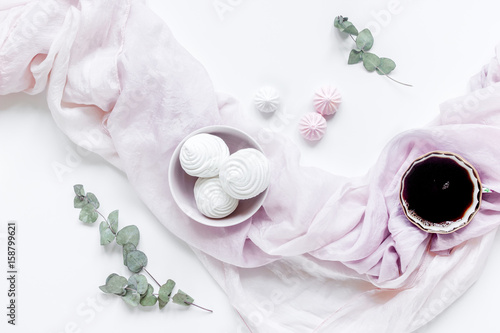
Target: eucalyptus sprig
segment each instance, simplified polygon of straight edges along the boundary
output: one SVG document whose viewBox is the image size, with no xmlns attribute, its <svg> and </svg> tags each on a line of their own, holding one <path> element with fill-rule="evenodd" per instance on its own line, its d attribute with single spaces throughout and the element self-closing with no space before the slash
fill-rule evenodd
<svg viewBox="0 0 500 333">
<path fill-rule="evenodd" d="M 374 44 L 374 39 L 370 30 L 366 28 L 358 32 L 357 28 L 349 21 L 347 17 L 337 16 L 334 21 L 334 25 L 340 32 L 347 33 L 356 44 L 356 48 L 352 49 L 349 55 L 348 62 L 349 65 L 358 63 L 362 61 L 364 68 L 370 72 L 376 71 L 379 75 L 383 75 L 395 82 L 407 86 L 412 86 L 410 85 L 399 81 L 388 75 L 391 72 L 396 68 L 395 62 L 389 58 L 379 57 L 373 53 L 369 52 Z"/>
<path fill-rule="evenodd" d="M 122 246 L 123 260 L 123 264 L 133 273 L 128 279 L 115 273 L 110 274 L 107 278 L 105 284 L 98 288 L 105 293 L 114 294 L 120 296 L 124 302 L 132 306 L 153 306 L 158 303 L 160 309 L 164 308 L 171 299 L 174 303 L 185 306 L 192 305 L 207 311 L 212 312 L 213 311 L 195 304 L 193 298 L 179 289 L 175 295 L 171 296 L 176 283 L 169 279 L 166 283 L 160 284 L 149 272 L 146 268 L 148 263 L 148 259 L 145 253 L 137 249 L 140 238 L 140 232 L 136 225 L 130 225 L 118 230 L 118 223 L 119 212 L 116 210 L 110 213 L 107 218 L 98 210 L 100 204 L 96 196 L 92 192 L 85 193 L 84 189 L 82 185 L 74 185 L 75 198 L 74 199 L 74 207 L 80 209 L 79 220 L 88 224 L 94 224 L 100 215 L 103 220 L 99 225 L 100 239 L 100 245 L 107 245 L 115 241 L 118 245 Z M 145 271 L 149 276 L 159 287 L 158 293 L 154 293 L 154 288 L 148 281 L 147 277 L 139 272 Z"/>
</svg>

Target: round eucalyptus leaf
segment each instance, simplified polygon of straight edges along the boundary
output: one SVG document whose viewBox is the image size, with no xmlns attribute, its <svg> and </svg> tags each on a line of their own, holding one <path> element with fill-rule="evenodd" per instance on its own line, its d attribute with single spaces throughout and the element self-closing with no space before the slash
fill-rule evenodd
<svg viewBox="0 0 500 333">
<path fill-rule="evenodd" d="M 106 245 L 112 242 L 115 238 L 115 236 L 110 229 L 108 225 L 105 221 L 102 221 L 99 226 L 100 236 L 100 244 L 102 245 Z"/>
<path fill-rule="evenodd" d="M 358 35 L 356 39 L 356 44 L 357 48 L 361 50 L 368 51 L 372 48 L 374 41 L 374 39 L 372 33 L 367 29 L 363 29 Z"/>
<path fill-rule="evenodd" d="M 380 64 L 376 69 L 377 73 L 381 75 L 386 75 L 390 73 L 391 71 L 395 69 L 396 65 L 394 61 L 388 58 L 382 58 L 384 57 L 380 58 Z"/>
<path fill-rule="evenodd" d="M 157 302 L 158 300 L 156 296 L 152 295 L 144 297 L 140 300 L 140 304 L 143 306 L 154 306 Z"/>
<path fill-rule="evenodd" d="M 359 34 L 357 29 L 351 22 L 347 21 L 343 23 L 345 24 L 344 25 L 343 32 L 347 33 L 351 35 L 358 36 L 358 34 Z"/>
<path fill-rule="evenodd" d="M 122 297 L 123 301 L 128 304 L 135 307 L 140 303 L 140 295 L 135 291 L 131 290 L 127 290 L 126 294 Z"/>
<path fill-rule="evenodd" d="M 83 185 L 79 184 L 77 184 L 73 186 L 75 194 L 78 196 L 85 196 L 85 193 Z"/>
<path fill-rule="evenodd" d="M 361 60 L 362 62 L 362 51 L 353 49 L 350 53 L 349 56 L 348 60 L 348 64 L 355 64 L 360 62 Z"/>
<path fill-rule="evenodd" d="M 111 293 L 108 289 L 106 285 L 101 285 L 103 286 L 99 286 L 99 289 L 105 293 Z"/>
<path fill-rule="evenodd" d="M 167 305 L 168 301 L 167 302 L 163 301 L 162 300 L 158 298 L 159 309 L 162 309 Z"/>
<path fill-rule="evenodd" d="M 334 27 L 338 29 L 339 29 L 339 31 L 347 33 L 356 36 L 358 35 L 358 31 L 355 27 L 351 22 L 349 22 L 347 17 L 337 16 L 334 21 Z"/>
<path fill-rule="evenodd" d="M 126 244 L 124 244 L 122 249 L 123 251 L 123 263 L 126 267 L 127 263 L 127 257 L 128 253 L 129 253 L 136 250 L 136 246 L 134 244 L 128 243 Z"/>
<path fill-rule="evenodd" d="M 108 221 L 110 225 L 110 230 L 111 228 L 112 232 L 116 234 L 118 230 L 118 218 L 119 212 L 120 211 L 116 210 L 112 212 L 111 212 L 108 217 Z"/>
<path fill-rule="evenodd" d="M 98 216 L 98 214 L 95 210 L 94 206 L 91 204 L 86 204 L 81 210 L 79 216 L 79 218 L 82 222 L 87 223 L 93 223 L 97 220 Z"/>
<path fill-rule="evenodd" d="M 113 273 L 109 275 L 106 280 L 106 285 L 110 279 L 115 276 L 120 276 L 118 274 L 114 273 Z"/>
<path fill-rule="evenodd" d="M 129 278 L 128 282 L 128 286 L 135 290 L 141 295 L 145 294 L 147 292 L 149 284 L 146 277 L 144 275 L 140 274 L 134 274 Z"/>
<path fill-rule="evenodd" d="M 153 296 L 154 290 L 153 285 L 149 284 L 146 292 L 141 298 L 140 303 L 143 306 L 154 306 L 157 302 L 158 300 L 156 296 L 154 294 Z"/>
<path fill-rule="evenodd" d="M 124 277 L 123 277 L 116 274 L 109 277 L 106 282 L 106 290 L 110 293 L 116 294 L 120 295 L 124 293 L 125 289 L 125 288 L 128 284 L 128 280 Z"/>
<path fill-rule="evenodd" d="M 74 198 L 74 208 L 82 208 L 88 203 L 87 199 L 83 196 L 83 197 L 76 195 Z"/>
<path fill-rule="evenodd" d="M 190 304 L 194 302 L 194 299 L 185 293 L 181 290 L 179 290 L 173 297 L 172 299 L 174 303 L 186 306 L 192 305 Z"/>
<path fill-rule="evenodd" d="M 136 250 L 129 253 L 128 252 L 127 259 L 127 264 L 126 264 L 130 271 L 131 271 L 135 273 L 141 272 L 142 268 L 146 266 L 148 261 L 147 257 L 142 251 Z"/>
<path fill-rule="evenodd" d="M 118 232 L 116 236 L 116 240 L 119 245 L 123 245 L 129 243 L 130 243 L 137 247 L 138 244 L 140 239 L 140 233 L 138 228 L 134 225 L 130 225 L 123 228 L 119 231 Z"/>
<path fill-rule="evenodd" d="M 363 54 L 363 64 L 366 69 L 370 72 L 374 71 L 380 64 L 380 58 L 374 54 L 372 53 L 367 52 Z"/>
<path fill-rule="evenodd" d="M 93 193 L 89 192 L 88 192 L 86 196 L 89 202 L 93 204 L 96 209 L 98 209 L 100 206 L 100 204 L 97 198 Z"/>
<path fill-rule="evenodd" d="M 173 280 L 169 279 L 165 284 L 160 287 L 159 292 L 159 299 L 163 301 L 168 303 L 169 299 L 170 301 L 170 296 L 175 286 L 175 282 Z"/>
</svg>

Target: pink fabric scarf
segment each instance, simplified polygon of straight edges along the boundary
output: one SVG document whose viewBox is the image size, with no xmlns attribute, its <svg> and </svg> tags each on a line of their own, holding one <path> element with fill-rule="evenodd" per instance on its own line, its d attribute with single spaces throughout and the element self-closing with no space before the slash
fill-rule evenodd
<svg viewBox="0 0 500 333">
<path fill-rule="evenodd" d="M 500 73 L 500 66 L 497 57 L 473 80 L 473 93 L 442 104 L 441 114 L 425 128 L 404 132 L 390 142 L 365 178 L 348 179 L 311 168 L 300 168 L 298 152 L 289 141 L 275 133 L 260 142 L 271 162 L 273 181 L 265 204 L 254 217 L 240 225 L 227 228 L 206 227 L 189 220 L 174 204 L 168 186 L 166 168 L 173 150 L 185 135 L 205 125 L 222 124 L 235 126 L 258 138 L 260 130 L 245 120 L 233 98 L 215 93 L 206 72 L 174 39 L 165 24 L 139 1 L 35 0 L 16 6 L 5 6 L 0 12 L 0 95 L 21 92 L 36 94 L 46 90 L 48 105 L 58 126 L 77 144 L 82 144 L 89 134 L 100 133 L 104 139 L 98 146 L 88 147 L 125 172 L 148 207 L 169 230 L 188 243 L 227 293 L 231 301 L 253 332 L 410 332 L 424 325 L 460 296 L 478 278 L 499 223 L 500 194 L 485 195 L 480 211 L 470 225 L 450 235 L 428 235 L 410 224 L 400 208 L 398 198 L 399 181 L 404 171 L 416 157 L 433 150 L 453 151 L 465 157 L 476 167 L 484 183 L 500 192 L 500 145 Z"/>
</svg>

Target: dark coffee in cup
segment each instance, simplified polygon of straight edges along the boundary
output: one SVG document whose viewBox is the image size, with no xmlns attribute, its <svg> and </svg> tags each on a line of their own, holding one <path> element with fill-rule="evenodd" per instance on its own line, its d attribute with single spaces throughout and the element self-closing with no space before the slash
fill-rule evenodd
<svg viewBox="0 0 500 333">
<path fill-rule="evenodd" d="M 455 161 L 451 159 L 433 156 L 418 163 L 409 171 L 405 178 L 404 182 L 403 199 L 408 202 L 408 208 L 414 211 L 417 215 L 430 222 L 437 223 L 456 220 L 462 218 L 473 202 L 473 192 L 474 186 L 467 171 Z"/>
<path fill-rule="evenodd" d="M 451 232 L 468 224 L 478 209 L 481 199 L 481 184 L 476 170 L 466 161 L 456 154 L 445 152 L 433 152 L 416 159 L 402 177 L 401 184 L 400 199 L 405 213 L 409 220 L 426 231 L 445 233 Z"/>
</svg>

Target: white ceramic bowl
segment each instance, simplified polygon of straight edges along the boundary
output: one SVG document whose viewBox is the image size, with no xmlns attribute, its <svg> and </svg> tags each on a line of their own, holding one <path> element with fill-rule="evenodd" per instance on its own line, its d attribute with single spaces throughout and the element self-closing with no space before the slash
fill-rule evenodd
<svg viewBox="0 0 500 333">
<path fill-rule="evenodd" d="M 242 131 L 232 127 L 226 126 L 208 126 L 195 131 L 183 139 L 176 148 L 171 159 L 168 172 L 169 184 L 171 192 L 175 202 L 184 213 L 192 219 L 202 224 L 217 227 L 224 227 L 236 225 L 248 219 L 257 212 L 262 205 L 267 195 L 268 189 L 253 198 L 246 200 L 240 200 L 238 206 L 235 211 L 225 218 L 219 219 L 215 219 L 209 218 L 200 213 L 196 205 L 193 189 L 197 178 L 189 175 L 183 170 L 180 164 L 179 157 L 180 150 L 185 141 L 189 138 L 197 134 L 204 133 L 215 135 L 224 140 L 228 147 L 231 154 L 243 148 L 254 148 L 264 153 L 259 144 L 251 137 Z"/>
</svg>

